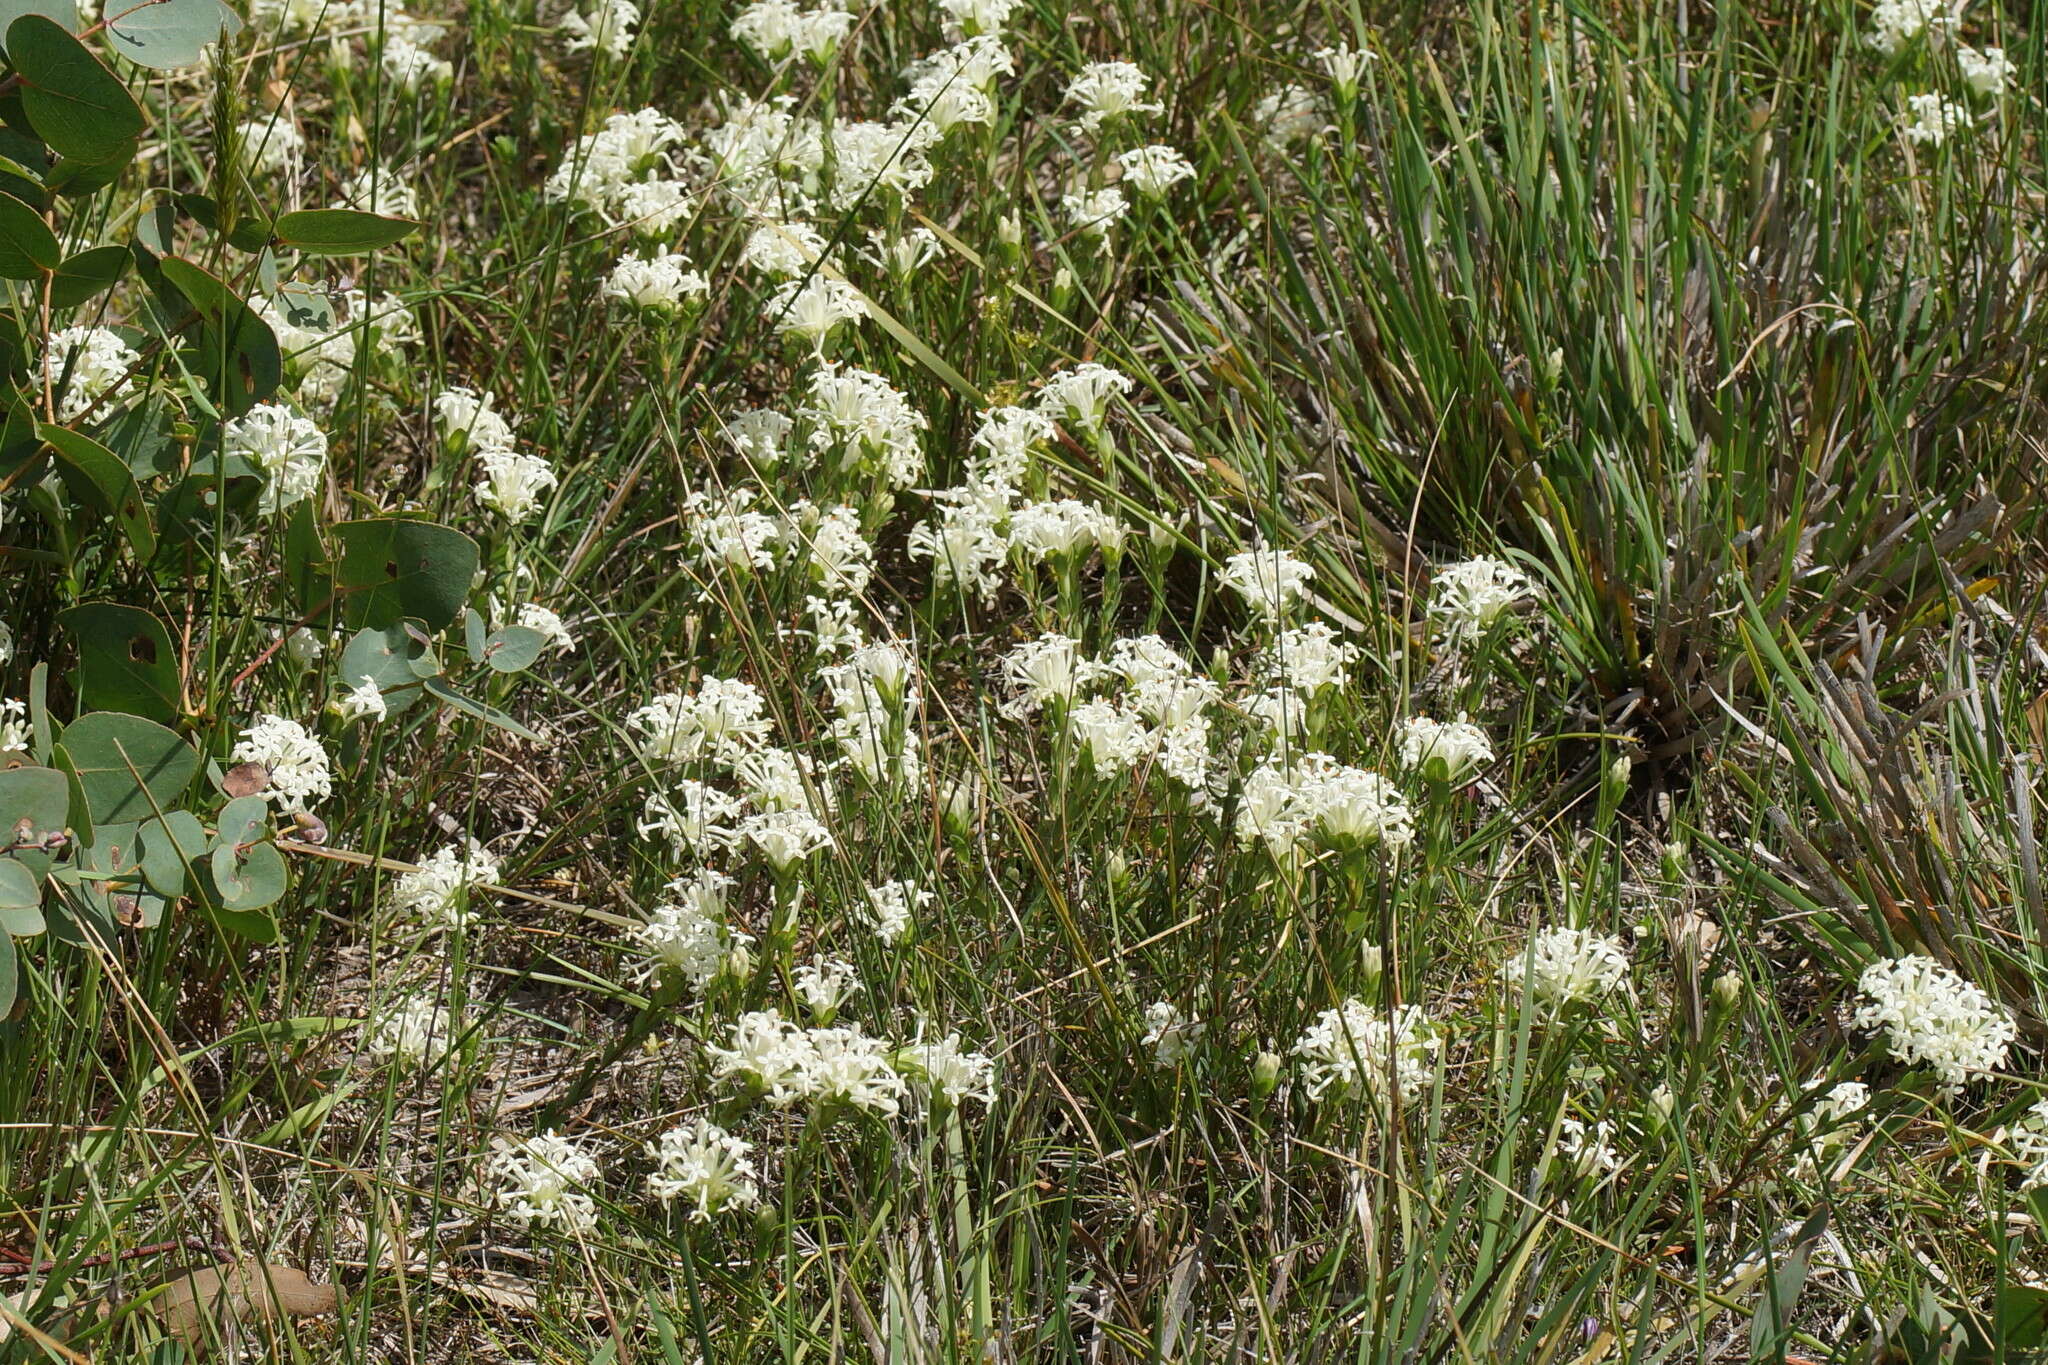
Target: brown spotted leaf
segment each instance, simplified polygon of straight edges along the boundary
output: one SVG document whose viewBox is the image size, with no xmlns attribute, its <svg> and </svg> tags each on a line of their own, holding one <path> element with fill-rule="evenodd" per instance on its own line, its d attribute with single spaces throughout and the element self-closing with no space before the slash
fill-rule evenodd
<svg viewBox="0 0 2048 1365">
<path fill-rule="evenodd" d="M 268 787 L 270 779 L 269 771 L 263 764 L 256 762 L 245 762 L 236 765 L 227 770 L 222 779 L 223 789 L 230 798 L 240 798 L 258 794 Z"/>
</svg>

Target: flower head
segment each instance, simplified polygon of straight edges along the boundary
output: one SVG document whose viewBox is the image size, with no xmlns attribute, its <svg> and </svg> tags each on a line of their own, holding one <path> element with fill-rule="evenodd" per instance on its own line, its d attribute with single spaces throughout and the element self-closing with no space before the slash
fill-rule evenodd
<svg viewBox="0 0 2048 1365">
<path fill-rule="evenodd" d="M 1956 1091 L 1971 1077 L 1993 1072 L 2003 1065 L 2017 1031 L 2009 1015 L 1978 987 L 1926 955 L 1911 955 L 1875 962 L 1863 971 L 1858 981 L 1858 1006 L 1850 1020 L 1856 1029 L 1883 1032 L 1893 1056 L 1905 1065 L 1931 1067 L 1944 1091 Z"/>
<path fill-rule="evenodd" d="M 1526 994 L 1545 1017 L 1556 1018 L 1572 1006 L 1594 1003 L 1623 985 L 1627 977 L 1628 959 L 1620 942 L 1583 929 L 1560 927 L 1532 934 L 1526 952 L 1502 965 L 1502 978 L 1512 991 Z"/>
<path fill-rule="evenodd" d="M 1286 551 L 1262 543 L 1253 549 L 1230 556 L 1223 567 L 1221 582 L 1240 595 L 1257 614 L 1269 621 L 1279 620 L 1290 604 L 1304 595 L 1313 579 L 1313 569 Z"/>
<path fill-rule="evenodd" d="M 1195 169 L 1184 154 L 1169 146 L 1151 145 L 1128 150 L 1118 155 L 1117 160 L 1123 172 L 1123 182 L 1147 198 L 1163 198 L 1174 185 L 1195 177 Z"/>
<path fill-rule="evenodd" d="M 460 1024 L 449 1010 L 428 996 L 411 996 L 389 1006 L 372 1018 L 363 1031 L 364 1048 L 372 1057 L 406 1067 L 424 1068 L 438 1062 L 446 1053 Z"/>
<path fill-rule="evenodd" d="M 1492 625 L 1532 594 L 1527 575 L 1503 561 L 1485 556 L 1440 567 L 1433 580 L 1427 611 L 1445 637 L 1454 642 L 1470 640 L 1485 633 Z"/>
<path fill-rule="evenodd" d="M 1403 764 L 1435 782 L 1456 783 L 1493 762 L 1494 752 L 1484 731 L 1462 718 L 1451 722 L 1441 722 L 1417 715 L 1404 722 L 1400 738 L 1400 756 Z"/>
<path fill-rule="evenodd" d="M 704 1223 L 723 1210 L 754 1207 L 758 1202 L 757 1170 L 751 1157 L 753 1146 L 700 1117 L 694 1125 L 674 1127 L 646 1145 L 645 1152 L 656 1167 L 646 1180 L 650 1195 L 665 1205 L 681 1200 L 691 1206 L 691 1220 Z"/>
<path fill-rule="evenodd" d="M 222 449 L 227 456 L 246 460 L 264 476 L 265 486 L 258 506 L 272 516 L 312 495 L 320 486 L 328 455 L 328 439 L 315 423 L 281 405 L 267 403 L 254 405 L 246 414 L 227 423 L 222 432 Z"/>
<path fill-rule="evenodd" d="M 551 1130 L 525 1139 L 495 1138 L 487 1165 L 488 1176 L 498 1183 L 498 1205 L 526 1224 L 557 1228 L 578 1237 L 596 1230 L 595 1202 L 583 1189 L 595 1184 L 602 1174 L 596 1159 L 576 1143 Z"/>
<path fill-rule="evenodd" d="M 262 714 L 242 735 L 231 756 L 236 763 L 259 763 L 269 775 L 264 795 L 287 812 L 304 812 L 313 801 L 331 795 L 331 772 L 328 756 L 321 744 L 298 723 L 276 715 Z"/>
<path fill-rule="evenodd" d="M 1417 1005 L 1378 1009 L 1349 998 L 1336 1008 L 1324 1010 L 1292 1046 L 1291 1053 L 1302 1061 L 1302 1077 L 1311 1099 L 1318 1099 L 1333 1088 L 1361 1087 L 1376 1097 L 1418 1093 L 1436 1079 L 1436 1057 L 1442 1046 L 1442 1036 Z"/>
<path fill-rule="evenodd" d="M 1077 106 L 1080 125 L 1087 131 L 1096 132 L 1108 121 L 1139 114 L 1162 112 L 1163 106 L 1143 99 L 1149 79 L 1141 69 L 1129 62 L 1113 61 L 1086 65 L 1070 82 L 1065 93 L 1065 103 Z"/>
</svg>

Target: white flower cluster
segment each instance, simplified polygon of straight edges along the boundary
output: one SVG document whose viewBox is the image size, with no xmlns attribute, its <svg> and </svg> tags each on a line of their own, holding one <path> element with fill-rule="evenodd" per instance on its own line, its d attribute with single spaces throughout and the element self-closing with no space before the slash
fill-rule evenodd
<svg viewBox="0 0 2048 1365">
<path fill-rule="evenodd" d="M 1227 559 L 1220 576 L 1221 583 L 1240 595 L 1257 615 L 1268 621 L 1278 621 L 1293 603 L 1305 596 L 1313 579 L 1313 570 L 1305 563 L 1287 552 L 1261 543 L 1250 550 L 1234 554 Z"/>
<path fill-rule="evenodd" d="M 602 1173 L 596 1159 L 576 1143 L 552 1130 L 526 1139 L 495 1138 L 487 1165 L 487 1175 L 498 1183 L 497 1204 L 525 1224 L 555 1228 L 575 1236 L 587 1235 L 596 1228 L 596 1205 L 586 1190 L 597 1183 Z"/>
<path fill-rule="evenodd" d="M 1494 762 L 1494 752 L 1485 733 L 1462 716 L 1454 722 L 1440 722 L 1418 715 L 1404 722 L 1400 738 L 1400 757 L 1403 764 L 1435 782 L 1457 783 Z"/>
<path fill-rule="evenodd" d="M 1163 1070 L 1171 1070 L 1183 1065 L 1192 1056 L 1206 1029 L 1206 1024 L 1199 1019 L 1189 1017 L 1170 1001 L 1158 1001 L 1147 1007 L 1144 1013 L 1147 1029 L 1141 1040 L 1144 1046 L 1152 1047 L 1155 1066 Z"/>
<path fill-rule="evenodd" d="M 1380 774 L 1339 763 L 1329 755 L 1311 751 L 1267 758 L 1244 779 L 1233 830 L 1240 843 L 1262 841 L 1276 859 L 1289 859 L 1315 840 L 1341 852 L 1353 852 L 1376 848 L 1396 853 L 1414 840 L 1413 813 L 1394 784 Z"/>
<path fill-rule="evenodd" d="M 894 1066 L 886 1044 L 854 1027 L 801 1028 L 772 1009 L 743 1014 L 733 1025 L 727 1046 L 707 1048 L 716 1077 L 737 1077 L 778 1108 L 802 1100 L 822 1107 L 836 1102 L 889 1117 L 898 1114 L 909 1087 Z"/>
<path fill-rule="evenodd" d="M 1065 103 L 1077 107 L 1079 125 L 1088 132 L 1097 132 L 1114 120 L 1163 112 L 1163 105 L 1143 99 L 1150 80 L 1141 69 L 1129 62 L 1111 61 L 1090 64 L 1075 75 L 1065 89 Z"/>
<path fill-rule="evenodd" d="M 410 996 L 395 1003 L 373 1017 L 363 1032 L 363 1045 L 371 1057 L 413 1068 L 427 1068 L 440 1061 L 460 1030 L 460 1022 L 441 1004 L 427 996 Z"/>
<path fill-rule="evenodd" d="M 291 391 L 302 406 L 320 412 L 334 407 L 358 372 L 368 372 L 384 360 L 402 360 L 407 349 L 420 339 L 419 324 L 410 307 L 388 293 L 373 300 L 356 289 L 341 292 L 331 309 L 316 313 L 298 305 L 262 296 L 250 298 L 250 305 L 272 330 L 295 378 Z"/>
<path fill-rule="evenodd" d="M 628 225 L 649 236 L 665 232 L 687 215 L 695 198 L 680 179 L 675 150 L 688 139 L 683 126 L 656 110 L 645 107 L 635 112 L 610 114 L 601 130 L 579 138 L 547 181 L 545 189 L 548 198 L 596 213 L 612 226 Z"/>
<path fill-rule="evenodd" d="M 914 931 L 916 924 L 916 912 L 933 903 L 934 893 L 920 888 L 915 881 L 903 879 L 887 881 L 866 889 L 867 920 L 879 941 L 886 945 L 893 945 Z"/>
<path fill-rule="evenodd" d="M 693 1125 L 673 1127 L 645 1146 L 646 1154 L 656 1167 L 646 1180 L 650 1195 L 667 1206 L 680 1200 L 690 1206 L 692 1221 L 706 1222 L 723 1210 L 754 1207 L 759 1200 L 758 1173 L 752 1158 L 752 1145 L 700 1117 Z"/>
<path fill-rule="evenodd" d="M 259 763 L 267 772 L 267 786 L 263 794 L 287 812 L 305 812 L 314 801 L 331 796 L 331 765 L 323 745 L 299 723 L 276 715 L 263 714 L 243 733 L 231 756 L 235 763 Z"/>
<path fill-rule="evenodd" d="M 727 916 L 729 896 L 734 879 L 710 869 L 701 869 L 691 876 L 670 882 L 665 900 L 650 911 L 646 922 L 628 929 L 628 935 L 646 956 L 638 975 L 642 983 L 673 979 L 699 992 L 719 974 L 743 975 L 749 967 L 751 936 L 730 926 Z"/>
<path fill-rule="evenodd" d="M 764 59 L 773 62 L 795 55 L 820 63 L 826 61 L 851 31 L 856 18 L 842 3 L 829 2 L 814 9 L 801 9 L 790 0 L 753 0 L 738 12 L 728 29 L 731 37 L 751 48 Z"/>
<path fill-rule="evenodd" d="M 1859 1004 L 1850 1021 L 1855 1029 L 1884 1032 L 1891 1054 L 1905 1065 L 1931 1067 L 1944 1091 L 1955 1091 L 1973 1077 L 1993 1073 L 2004 1063 L 2017 1029 L 2008 1014 L 1977 986 L 1925 955 L 1913 955 L 1871 963 L 1858 978 Z"/>
<path fill-rule="evenodd" d="M 1877 0 L 1870 13 L 1866 43 L 1883 56 L 1894 56 L 1909 44 L 1924 37 L 1931 43 L 1942 41 L 1959 25 L 1967 0 Z"/>
<path fill-rule="evenodd" d="M 1523 954 L 1502 964 L 1501 978 L 1512 994 L 1529 999 L 1543 1017 L 1555 1019 L 1574 1006 L 1593 1004 L 1623 985 L 1630 965 L 1621 942 L 1583 929 L 1560 927 L 1533 933 Z"/>
<path fill-rule="evenodd" d="M 662 693 L 626 717 L 626 728 L 636 734 L 640 754 L 653 763 L 670 763 L 713 757 L 732 763 L 759 748 L 773 734 L 773 722 L 766 712 L 766 697 L 751 683 L 705 676 L 694 693 Z"/>
<path fill-rule="evenodd" d="M 1499 620 L 1533 595 L 1527 575 L 1499 559 L 1481 557 L 1447 565 L 1437 569 L 1431 584 L 1428 613 L 1443 636 L 1453 643 L 1469 641 L 1486 633 Z"/>
<path fill-rule="evenodd" d="M 1378 1099 L 1393 1096 L 1415 1098 L 1435 1081 L 1443 1040 L 1439 1031 L 1418 1006 L 1409 1005 L 1379 1010 L 1356 999 L 1348 999 L 1336 1008 L 1324 1010 L 1294 1043 L 1290 1053 L 1300 1059 L 1302 1079 L 1310 1099 L 1319 1099 L 1333 1089 L 1360 1088 Z"/>
<path fill-rule="evenodd" d="M 224 455 L 245 460 L 263 475 L 266 483 L 258 505 L 265 514 L 275 515 L 309 497 L 319 489 L 326 467 L 329 446 L 326 436 L 313 422 L 280 404 L 266 403 L 253 406 L 247 413 L 228 422 L 223 429 L 222 444 Z"/>
<path fill-rule="evenodd" d="M 56 411 L 60 423 L 71 423 L 99 406 L 102 399 L 125 385 L 131 371 L 141 365 L 141 356 L 118 333 L 106 327 L 72 326 L 50 335 L 43 357 L 43 381 L 59 396 Z M 104 417 L 112 414 L 101 410 L 97 415 Z"/>
<path fill-rule="evenodd" d="M 636 29 L 642 17 L 639 7 L 631 0 L 596 0 L 588 10 L 569 10 L 558 23 L 556 29 L 567 36 L 566 48 L 570 52 L 598 52 L 616 61 L 630 51 Z"/>
<path fill-rule="evenodd" d="M 2010 1149 L 2013 1161 L 2023 1168 L 2019 1184 L 2024 1192 L 2048 1186 L 2048 1098 L 2033 1104 L 2018 1123 L 2002 1131 L 1998 1136 Z"/>
<path fill-rule="evenodd" d="M 703 298 L 709 292 L 709 283 L 692 266 L 687 257 L 674 252 L 657 252 L 647 256 L 629 255 L 620 259 L 606 278 L 601 288 L 603 297 L 655 314 L 675 314 L 692 302 Z"/>
<path fill-rule="evenodd" d="M 401 915 L 420 922 L 428 932 L 461 930 L 473 923 L 482 910 L 471 897 L 471 889 L 480 884 L 497 884 L 502 873 L 498 858 L 472 840 L 466 844 L 449 844 L 435 851 L 414 870 L 400 874 L 393 885 L 392 900 Z"/>
</svg>

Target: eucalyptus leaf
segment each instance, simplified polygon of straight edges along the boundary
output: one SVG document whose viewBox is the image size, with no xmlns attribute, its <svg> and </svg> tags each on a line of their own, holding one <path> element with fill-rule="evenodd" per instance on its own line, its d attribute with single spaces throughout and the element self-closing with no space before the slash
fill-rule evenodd
<svg viewBox="0 0 2048 1365">
<path fill-rule="evenodd" d="M 28 14 L 38 14 L 53 20 L 68 32 L 76 35 L 83 26 L 78 9 L 73 0 L 0 0 L 0 33 L 4 33 L 16 19 Z"/>
<path fill-rule="evenodd" d="M 199 819 L 189 811 L 175 810 L 142 824 L 140 831 L 142 850 L 141 870 L 147 883 L 162 896 L 175 898 L 186 893 L 189 864 L 208 853 L 209 839 Z"/>
<path fill-rule="evenodd" d="M 144 114 L 122 81 L 56 21 L 33 12 L 14 19 L 6 30 L 6 51 L 21 83 L 21 103 L 31 127 L 61 157 L 87 165 L 121 163 L 132 158 L 146 125 Z"/>
<path fill-rule="evenodd" d="M 108 20 L 107 29 L 116 51 L 141 66 L 160 71 L 190 66 L 200 61 L 208 44 L 234 37 L 243 27 L 242 17 L 219 0 L 148 0 Z M 109 0 L 109 4 L 119 4 L 122 0 Z"/>
<path fill-rule="evenodd" d="M 232 847 L 223 845 L 214 850 L 207 865 L 222 909 L 232 912 L 245 913 L 263 909 L 277 902 L 287 890 L 287 872 L 282 856 L 273 844 L 264 842 L 255 844 L 239 855 Z"/>
<path fill-rule="evenodd" d="M 46 924 L 40 909 L 42 892 L 41 879 L 22 863 L 12 858 L 0 858 L 0 936 L 34 936 L 45 932 Z"/>
<path fill-rule="evenodd" d="M 215 850 L 225 848 L 238 854 L 242 850 L 269 838 L 270 808 L 262 796 L 251 795 L 233 799 L 223 807 L 216 821 Z"/>
<path fill-rule="evenodd" d="M 275 221 L 274 236 L 283 244 L 310 255 L 358 255 L 390 245 L 417 231 L 419 224 L 411 220 L 349 209 L 329 208 L 294 211 L 284 214 Z"/>
<path fill-rule="evenodd" d="M 175 652 L 166 629 L 149 611 L 109 602 L 75 606 L 60 614 L 58 620 L 77 639 L 79 652 L 78 685 L 84 704 L 97 710 L 122 711 L 166 723 L 177 718 L 179 679 Z"/>
<path fill-rule="evenodd" d="M 346 591 L 344 614 L 354 625 L 394 627 L 407 616 L 417 618 L 433 631 L 449 626 L 464 606 L 479 562 L 478 545 L 467 536 L 443 525 L 403 518 L 389 517 L 339 523 L 332 530 L 341 547 L 335 574 L 337 584 Z"/>
<path fill-rule="evenodd" d="M 37 210 L 11 195 L 0 194 L 0 278 L 19 280 L 36 280 L 56 269 L 62 258 L 62 249 L 55 234 Z"/>
<path fill-rule="evenodd" d="M 116 284 L 130 261 L 130 253 L 119 245 L 106 245 L 79 252 L 61 261 L 51 282 L 50 299 L 53 308 L 68 309 L 84 303 Z"/>
<path fill-rule="evenodd" d="M 154 553 L 156 540 L 151 518 L 133 474 L 125 462 L 94 439 L 59 425 L 41 424 L 36 431 L 56 457 L 59 474 L 73 497 L 111 515 L 137 554 L 145 558 Z"/>
<path fill-rule="evenodd" d="M 240 416 L 275 391 L 282 379 L 282 355 L 270 327 L 233 289 L 199 266 L 175 257 L 166 257 L 157 264 L 165 281 L 181 294 L 204 321 L 187 364 L 210 379 L 210 394 L 229 416 Z"/>
<path fill-rule="evenodd" d="M 529 667 L 537 660 L 547 644 L 549 638 L 538 630 L 512 624 L 502 628 L 490 636 L 485 645 L 483 660 L 494 670 L 507 673 L 519 672 Z"/>
<path fill-rule="evenodd" d="M 67 756 L 77 777 L 95 825 L 145 819 L 175 807 L 201 765 L 198 754 L 174 732 L 143 718 L 114 712 L 91 712 L 66 727 L 58 747 Z"/>
<path fill-rule="evenodd" d="M 430 674 L 439 672 L 438 661 L 433 661 L 431 652 L 400 625 L 382 628 L 367 628 L 355 634 L 344 648 L 337 668 L 337 682 L 344 688 L 353 688 L 368 680 L 381 690 L 388 714 L 397 714 L 413 706 L 421 697 L 417 665 L 421 660 L 431 661 Z"/>
<path fill-rule="evenodd" d="M 52 768 L 23 766 L 0 771 L 0 837 L 9 846 L 45 842 L 50 835 L 62 833 L 67 827 L 70 805 L 70 786 L 65 774 Z"/>
</svg>

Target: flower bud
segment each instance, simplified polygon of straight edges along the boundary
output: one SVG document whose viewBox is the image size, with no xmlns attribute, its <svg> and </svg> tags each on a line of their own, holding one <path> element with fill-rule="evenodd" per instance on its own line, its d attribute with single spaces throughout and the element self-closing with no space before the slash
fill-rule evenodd
<svg viewBox="0 0 2048 1365">
<path fill-rule="evenodd" d="M 1649 1095 L 1647 1105 L 1648 1113 L 1657 1127 L 1661 1128 L 1669 1125 L 1675 1113 L 1676 1103 L 1676 1096 L 1668 1085 L 1660 1084 Z"/>
<path fill-rule="evenodd" d="M 1605 777 L 1611 800 L 1618 801 L 1627 791 L 1630 784 L 1634 763 L 1627 753 L 1616 754 L 1606 770 Z"/>
<path fill-rule="evenodd" d="M 1252 1093 L 1255 1098 L 1264 1099 L 1271 1095 L 1277 1087 L 1283 1063 L 1281 1058 L 1270 1050 L 1262 1050 L 1255 1058 L 1252 1071 Z"/>
<path fill-rule="evenodd" d="M 1746 982 L 1738 972 L 1730 970 L 1715 978 L 1712 989 L 1715 1006 L 1722 1011 L 1732 1011 L 1740 1004 L 1746 992 Z"/>
</svg>

